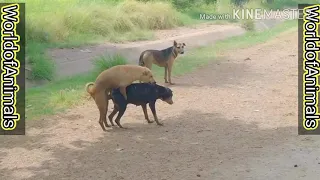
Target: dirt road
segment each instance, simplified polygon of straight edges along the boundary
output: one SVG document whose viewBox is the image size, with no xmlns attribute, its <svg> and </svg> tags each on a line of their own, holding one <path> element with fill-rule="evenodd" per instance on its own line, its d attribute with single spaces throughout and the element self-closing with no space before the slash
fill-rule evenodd
<svg viewBox="0 0 320 180">
<path fill-rule="evenodd" d="M 169 105 L 159 101 L 157 105 L 160 121 L 164 122 L 164 126 L 160 127 L 155 124 L 148 125 L 143 117 L 142 108 L 131 105 L 122 120 L 122 124 L 130 129 L 124 130 L 117 128 L 111 129 L 107 132 L 103 132 L 97 122 L 98 114 L 94 103 L 91 99 L 82 106 L 63 114 L 37 121 L 27 121 L 28 136 L 0 137 L 1 144 L 0 153 L 0 172 L 2 180 L 15 180 L 20 179 L 35 180 L 46 179 L 55 180 L 60 179 L 83 180 L 175 180 L 252 179 L 256 180 L 273 179 L 306 179 L 311 180 L 319 179 L 320 173 L 320 138 L 316 136 L 297 136 L 297 32 L 291 32 L 264 44 L 247 49 L 238 50 L 221 57 L 219 61 L 213 63 L 191 74 L 173 79 L 177 84 L 173 86 L 175 104 Z"/>
</svg>

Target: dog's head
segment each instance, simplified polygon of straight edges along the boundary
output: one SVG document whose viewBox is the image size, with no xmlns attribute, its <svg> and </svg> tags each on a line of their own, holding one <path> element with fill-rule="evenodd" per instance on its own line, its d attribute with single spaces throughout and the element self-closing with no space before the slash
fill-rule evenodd
<svg viewBox="0 0 320 180">
<path fill-rule="evenodd" d="M 168 103 L 168 104 L 172 105 L 173 103 L 172 96 L 173 98 L 173 91 L 170 89 L 166 87 L 162 87 L 159 91 L 159 95 L 161 100 Z"/>
<path fill-rule="evenodd" d="M 144 66 L 144 71 L 143 71 L 141 76 L 140 77 L 140 81 L 144 82 L 145 83 L 153 83 L 155 84 L 156 82 L 150 69 L 149 69 L 145 67 Z"/>
<path fill-rule="evenodd" d="M 173 44 L 174 52 L 177 54 L 184 54 L 184 47 L 187 45 L 184 43 L 177 43 L 175 40 Z"/>
</svg>

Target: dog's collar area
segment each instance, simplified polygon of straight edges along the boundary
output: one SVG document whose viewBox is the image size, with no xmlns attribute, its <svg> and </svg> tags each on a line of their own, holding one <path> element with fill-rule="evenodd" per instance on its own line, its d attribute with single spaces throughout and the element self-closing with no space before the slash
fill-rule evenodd
<svg viewBox="0 0 320 180">
<path fill-rule="evenodd" d="M 172 53 L 175 59 L 177 57 L 177 53 L 175 53 L 175 49 L 173 47 L 172 52 Z"/>
</svg>

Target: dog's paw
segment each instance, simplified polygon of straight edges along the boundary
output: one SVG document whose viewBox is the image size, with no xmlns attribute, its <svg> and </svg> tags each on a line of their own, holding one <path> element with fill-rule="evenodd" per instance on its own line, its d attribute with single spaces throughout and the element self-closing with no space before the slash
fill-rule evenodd
<svg viewBox="0 0 320 180">
<path fill-rule="evenodd" d="M 118 128 L 125 130 L 126 130 L 130 128 L 122 126 Z"/>
<path fill-rule="evenodd" d="M 157 125 L 161 126 L 165 125 L 162 123 L 157 123 Z"/>
<path fill-rule="evenodd" d="M 154 123 L 154 121 L 147 121 L 149 124 Z"/>
</svg>

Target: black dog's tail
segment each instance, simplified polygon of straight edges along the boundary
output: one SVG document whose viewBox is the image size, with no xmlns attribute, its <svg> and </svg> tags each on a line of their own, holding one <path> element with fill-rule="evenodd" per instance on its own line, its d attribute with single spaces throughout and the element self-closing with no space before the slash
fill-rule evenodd
<svg viewBox="0 0 320 180">
<path fill-rule="evenodd" d="M 143 52 L 142 52 L 139 58 L 139 66 L 145 66 L 145 64 L 143 58 L 144 55 L 146 51 L 145 51 Z"/>
</svg>

